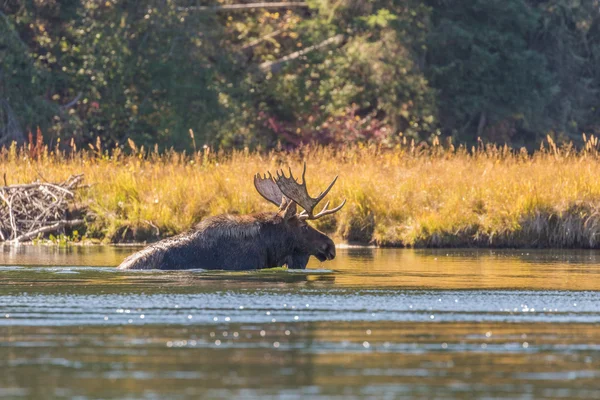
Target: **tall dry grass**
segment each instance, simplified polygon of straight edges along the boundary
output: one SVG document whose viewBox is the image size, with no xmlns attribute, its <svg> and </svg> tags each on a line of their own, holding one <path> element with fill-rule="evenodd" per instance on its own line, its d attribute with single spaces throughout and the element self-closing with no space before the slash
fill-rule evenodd
<svg viewBox="0 0 600 400">
<path fill-rule="evenodd" d="M 505 147 L 479 145 L 471 149 L 449 145 L 416 146 L 412 143 L 405 143 L 392 149 L 360 145 L 339 149 L 323 147 L 305 147 L 296 151 L 263 153 L 242 151 L 216 154 L 205 148 L 191 154 L 140 149 L 131 141 L 126 155 L 121 149 L 103 149 L 101 142 L 84 150 L 72 149 L 67 153 L 42 146 L 11 147 L 0 152 L 0 172 L 5 173 L 8 184 L 29 182 L 37 180 L 62 181 L 72 174 L 83 173 L 91 186 L 80 193 L 78 202 L 89 210 L 87 235 L 108 241 L 151 240 L 186 230 L 206 216 L 222 213 L 250 213 L 275 208 L 256 193 L 252 183 L 253 174 L 290 165 L 299 174 L 303 160 L 308 164 L 307 178 L 309 191 L 315 194 L 326 186 L 335 175 L 341 176 L 329 197 L 335 205 L 345 198 L 349 200 L 344 209 L 334 216 L 316 222 L 317 227 L 343 240 L 390 246 L 600 247 L 600 162 L 598 140 L 585 137 L 585 148 L 577 150 L 572 146 L 557 147 L 550 138 L 532 155 Z"/>
</svg>

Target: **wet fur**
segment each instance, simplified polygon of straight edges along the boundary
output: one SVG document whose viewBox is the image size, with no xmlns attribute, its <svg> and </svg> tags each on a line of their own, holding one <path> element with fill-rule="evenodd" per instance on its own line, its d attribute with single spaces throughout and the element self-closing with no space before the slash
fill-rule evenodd
<svg viewBox="0 0 600 400">
<path fill-rule="evenodd" d="M 321 247 L 334 246 L 330 238 L 312 228 L 306 229 L 299 239 L 300 228 L 292 222 L 284 220 L 284 216 L 279 213 L 262 213 L 242 216 L 222 215 L 208 218 L 199 223 L 193 230 L 155 243 L 125 259 L 118 269 L 160 269 L 164 270 L 199 269 L 245 270 L 278 267 L 288 264 L 288 268 L 301 269 L 305 268 L 311 254 L 311 243 Z M 335 257 L 335 247 L 329 251 Z M 308 236 L 313 242 L 307 243 Z"/>
</svg>

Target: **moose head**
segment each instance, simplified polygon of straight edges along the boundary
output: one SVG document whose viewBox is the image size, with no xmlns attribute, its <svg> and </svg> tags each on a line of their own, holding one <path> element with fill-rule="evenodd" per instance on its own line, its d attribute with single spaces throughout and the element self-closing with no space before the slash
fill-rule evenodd
<svg viewBox="0 0 600 400">
<path fill-rule="evenodd" d="M 309 195 L 306 185 L 306 163 L 304 163 L 301 183 L 294 177 L 290 168 L 288 178 L 282 170 L 278 170 L 274 178 L 269 171 L 263 176 L 256 174 L 254 178 L 254 184 L 256 189 L 262 197 L 279 207 L 278 216 L 281 218 L 279 224 L 283 226 L 286 233 L 285 236 L 291 237 L 294 243 L 294 250 L 292 254 L 287 256 L 286 263 L 290 269 L 304 269 L 310 256 L 314 256 L 321 262 L 335 258 L 336 252 L 334 243 L 329 237 L 309 225 L 307 221 L 321 218 L 339 211 L 345 205 L 346 199 L 337 207 L 330 209 L 328 200 L 321 211 L 315 214 L 315 208 L 325 197 L 337 181 L 337 175 L 326 189 L 314 198 Z M 303 210 L 299 214 L 296 206 L 300 206 Z"/>
</svg>

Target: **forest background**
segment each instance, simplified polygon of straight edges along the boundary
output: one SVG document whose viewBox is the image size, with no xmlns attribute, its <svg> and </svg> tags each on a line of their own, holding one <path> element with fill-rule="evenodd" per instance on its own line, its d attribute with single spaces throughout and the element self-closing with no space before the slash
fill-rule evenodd
<svg viewBox="0 0 600 400">
<path fill-rule="evenodd" d="M 600 134 L 600 5 L 598 0 L 321 0 L 253 4 L 233 2 L 206 3 L 193 0 L 147 0 L 134 2 L 114 0 L 1 0 L 0 5 L 0 146 L 27 141 L 28 132 L 40 129 L 51 148 L 60 142 L 86 146 L 100 140 L 108 147 L 127 147 L 128 138 L 141 145 L 187 150 L 205 145 L 215 148 L 294 148 L 304 143 L 332 144 L 370 142 L 393 145 L 405 138 L 431 142 L 437 137 L 451 138 L 456 143 L 474 144 L 480 137 L 483 141 L 533 149 L 549 134 L 557 142 L 582 142 L 582 133 Z"/>
<path fill-rule="evenodd" d="M 252 187 L 252 174 L 291 165 L 295 172 L 307 160 L 309 189 L 314 194 L 338 174 L 340 179 L 328 197 L 336 204 L 348 199 L 343 211 L 315 223 L 318 228 L 345 241 L 390 246 L 575 247 L 600 248 L 600 37 L 600 0 L 319 0 L 261 3 L 220 2 L 206 3 L 189 0 L 118 1 L 114 0 L 0 0 L 0 171 L 2 178 L 0 212 L 12 213 L 8 185 L 35 182 L 65 182 L 71 175 L 84 174 L 86 184 L 69 214 L 47 224 L 58 224 L 61 240 L 152 241 L 190 229 L 204 217 L 222 213 L 250 213 L 269 208 Z M 0 220 L 0 238 L 16 238 L 14 217 Z M 82 219 L 83 223 L 64 229 L 62 218 Z"/>
</svg>

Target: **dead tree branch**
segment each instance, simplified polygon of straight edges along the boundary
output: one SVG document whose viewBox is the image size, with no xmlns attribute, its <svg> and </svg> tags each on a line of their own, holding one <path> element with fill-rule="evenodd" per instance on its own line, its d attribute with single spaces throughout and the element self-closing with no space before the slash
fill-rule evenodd
<svg viewBox="0 0 600 400">
<path fill-rule="evenodd" d="M 328 46 L 333 45 L 340 46 L 344 42 L 345 36 L 342 34 L 338 34 L 322 42 L 290 54 L 280 59 L 273 61 L 265 62 L 259 65 L 260 70 L 266 73 L 270 72 L 275 73 L 279 72 L 285 64 L 289 62 L 299 58 L 311 52 L 322 48 Z"/>
<path fill-rule="evenodd" d="M 51 225 L 45 226 L 27 233 L 19 236 L 9 242 L 17 243 L 26 241 L 36 237 L 41 234 L 50 232 L 54 232 L 65 227 L 72 226 L 80 225 L 84 223 L 84 220 L 80 219 L 71 220 L 59 221 Z"/>
<path fill-rule="evenodd" d="M 64 183 L 52 183 L 38 182 L 31 184 L 22 184 L 6 186 L 0 186 L 0 240 L 16 243 L 34 238 L 41 234 L 59 231 L 67 227 L 81 224 L 85 221 L 78 219 L 68 220 L 68 209 L 75 197 L 75 193 L 83 179 L 83 175 L 76 175 L 68 178 Z"/>
<path fill-rule="evenodd" d="M 74 99 L 67 103 L 61 106 L 60 107 L 61 110 L 66 110 L 72 107 L 79 101 L 83 94 L 82 92 L 79 92 Z"/>
<path fill-rule="evenodd" d="M 284 30 L 276 30 L 266 35 L 256 39 L 242 47 L 241 50 L 245 51 L 253 48 L 263 42 L 279 35 L 284 32 L 282 31 Z"/>
</svg>

